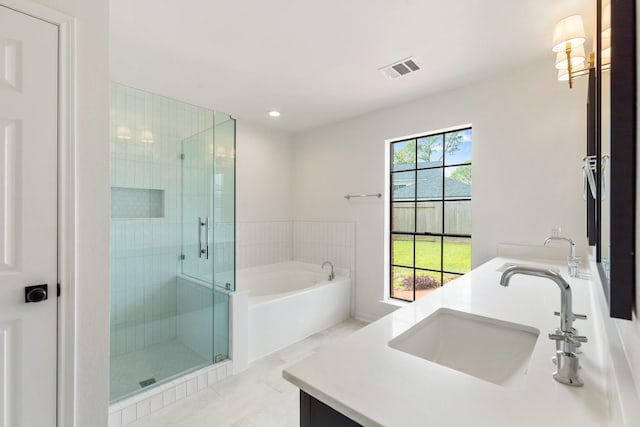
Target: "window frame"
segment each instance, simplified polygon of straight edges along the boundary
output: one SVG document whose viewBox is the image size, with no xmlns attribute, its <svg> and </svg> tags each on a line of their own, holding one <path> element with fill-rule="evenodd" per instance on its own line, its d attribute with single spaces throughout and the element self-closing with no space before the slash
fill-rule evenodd
<svg viewBox="0 0 640 427">
<path fill-rule="evenodd" d="M 468 238 L 472 245 L 472 234 L 446 233 L 445 222 L 445 211 L 447 202 L 472 202 L 472 188 L 469 197 L 446 197 L 445 170 L 450 167 L 473 166 L 473 156 L 469 162 L 446 164 L 446 143 L 445 134 L 470 130 L 473 136 L 473 127 L 469 125 L 459 127 L 455 127 L 428 133 L 410 136 L 390 141 L 388 149 L 390 154 L 389 159 L 389 245 L 388 249 L 389 257 L 389 299 L 410 302 L 416 301 L 416 288 L 415 284 L 416 272 L 422 272 L 439 273 L 440 287 L 444 286 L 443 280 L 445 276 L 461 276 L 466 273 L 455 272 L 444 270 L 444 243 L 447 238 Z M 425 237 L 438 237 L 440 241 L 440 270 L 416 267 L 416 237 Z M 418 139 L 442 135 L 442 145 L 443 155 L 441 165 L 437 166 L 419 167 L 418 151 L 419 147 Z M 431 202 L 442 204 L 439 208 L 441 212 L 441 232 L 418 232 L 418 203 Z M 419 170 L 441 170 L 440 176 L 442 180 L 442 190 L 439 198 L 418 198 Z M 394 144 L 416 140 L 415 167 L 411 169 L 394 170 Z M 404 268 L 413 270 L 412 299 L 405 299 L 393 295 L 393 276 L 394 268 Z M 394 236 L 413 236 L 413 266 L 394 264 L 393 254 Z M 394 174 L 414 172 L 414 194 L 412 200 L 404 200 L 398 201 L 394 200 Z M 394 203 L 413 204 L 414 212 L 413 225 L 414 231 L 394 231 Z"/>
</svg>

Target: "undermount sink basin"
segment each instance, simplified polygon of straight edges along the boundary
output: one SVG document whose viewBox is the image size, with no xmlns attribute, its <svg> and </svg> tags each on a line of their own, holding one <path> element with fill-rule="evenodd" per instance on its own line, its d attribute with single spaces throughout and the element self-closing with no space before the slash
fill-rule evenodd
<svg viewBox="0 0 640 427">
<path fill-rule="evenodd" d="M 392 348 L 502 386 L 512 386 L 523 382 L 526 375 L 531 355 L 540 331 L 532 327 L 444 308 L 443 307 L 392 340 L 387 344 Z"/>
</svg>

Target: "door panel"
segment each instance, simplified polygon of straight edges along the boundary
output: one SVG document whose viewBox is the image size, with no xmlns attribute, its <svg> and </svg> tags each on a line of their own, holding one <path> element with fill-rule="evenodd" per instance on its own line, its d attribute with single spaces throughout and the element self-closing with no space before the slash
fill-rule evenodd
<svg viewBox="0 0 640 427">
<path fill-rule="evenodd" d="M 57 320 L 57 71 L 57 26 L 0 6 L 0 427 L 54 427 L 56 423 Z M 36 285 L 48 283 L 49 299 L 36 303 L 25 303 L 25 286 Z"/>
<path fill-rule="evenodd" d="M 17 216 L 16 184 L 17 184 L 15 168 L 18 160 L 16 156 L 17 140 L 16 142 L 19 122 L 5 119 L 0 121 L 0 136 L 1 140 L 0 153 L 0 163 L 5 168 L 5 173 L 0 175 L 0 199 L 2 203 L 0 210 L 0 241 L 4 243 L 0 247 L 0 271 L 6 271 L 17 267 L 17 256 L 18 256 L 16 236 L 17 226 L 16 222 Z"/>
<path fill-rule="evenodd" d="M 13 88 L 19 91 L 20 87 L 19 83 L 21 74 L 21 44 L 16 40 L 0 37 L 0 84 Z"/>
</svg>

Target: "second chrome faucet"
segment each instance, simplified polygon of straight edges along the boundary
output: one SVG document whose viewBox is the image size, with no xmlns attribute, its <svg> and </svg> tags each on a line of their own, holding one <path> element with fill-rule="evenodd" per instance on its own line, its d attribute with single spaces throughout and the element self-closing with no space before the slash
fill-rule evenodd
<svg viewBox="0 0 640 427">
<path fill-rule="evenodd" d="M 567 259 L 568 265 L 568 270 L 570 277 L 577 277 L 578 273 L 578 268 L 581 258 L 576 256 L 575 251 L 575 244 L 571 238 L 556 236 L 551 236 L 544 240 L 544 246 L 548 246 L 553 241 L 564 241 L 569 243 L 570 250 L 570 254 Z"/>
<path fill-rule="evenodd" d="M 576 353 L 581 344 L 587 341 L 586 337 L 578 335 L 573 326 L 573 321 L 577 318 L 585 318 L 585 316 L 577 315 L 573 313 L 571 288 L 568 282 L 558 273 L 552 270 L 521 265 L 516 265 L 508 268 L 503 272 L 499 284 L 507 288 L 512 277 L 518 274 L 547 278 L 555 282 L 561 290 L 560 328 L 548 335 L 550 339 L 556 341 L 556 350 L 555 361 L 557 368 L 553 375 L 554 379 L 564 384 L 575 386 L 582 386 L 583 382 L 579 376 L 579 359 Z"/>
</svg>

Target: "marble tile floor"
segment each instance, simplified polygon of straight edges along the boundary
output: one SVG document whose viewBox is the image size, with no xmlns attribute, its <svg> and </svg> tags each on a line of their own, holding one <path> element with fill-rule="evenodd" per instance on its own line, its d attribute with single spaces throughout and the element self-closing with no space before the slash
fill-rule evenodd
<svg viewBox="0 0 640 427">
<path fill-rule="evenodd" d="M 289 365 L 301 360 L 312 354 L 328 342 L 346 337 L 367 324 L 354 319 L 350 319 L 252 363 L 247 370 L 217 383 L 211 387 L 189 396 L 174 404 L 129 425 L 131 427 L 208 427 L 212 426 L 247 427 L 297 427 L 299 423 L 299 389 L 282 378 L 282 370 Z"/>
</svg>

